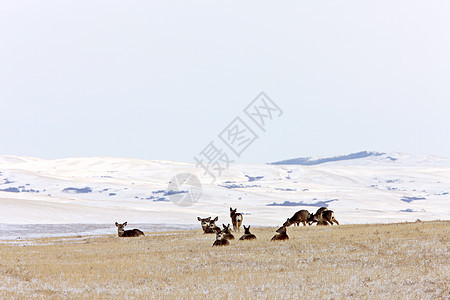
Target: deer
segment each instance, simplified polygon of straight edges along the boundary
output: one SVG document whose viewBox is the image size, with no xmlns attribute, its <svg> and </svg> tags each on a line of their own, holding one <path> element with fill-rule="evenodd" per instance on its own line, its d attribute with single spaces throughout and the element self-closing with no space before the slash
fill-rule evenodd
<svg viewBox="0 0 450 300">
<path fill-rule="evenodd" d="M 232 233 L 231 235 L 230 229 L 230 225 L 229 223 L 227 227 L 225 224 L 222 224 L 223 228 L 222 233 L 223 231 L 223 238 L 229 240 L 233 240 L 235 239 L 233 235 Z"/>
<path fill-rule="evenodd" d="M 276 230 L 277 234 L 272 237 L 271 241 L 284 241 L 289 239 L 289 238 L 286 232 L 286 226 L 282 225 L 284 226 L 282 226 Z"/>
<path fill-rule="evenodd" d="M 240 226 L 241 226 L 243 221 L 243 217 L 241 213 L 236 213 L 237 209 L 232 209 L 230 206 L 230 215 L 232 222 L 233 227 L 233 231 L 238 232 L 240 231 Z"/>
<path fill-rule="evenodd" d="M 204 234 L 212 233 L 216 233 L 214 231 L 210 230 L 209 225 L 211 218 L 212 217 L 204 218 L 197 217 L 198 221 L 200 221 Z"/>
<path fill-rule="evenodd" d="M 212 217 L 204 218 L 197 217 L 198 221 L 202 222 L 201 223 L 202 230 L 205 231 L 209 226 L 209 222 L 211 218 Z"/>
<path fill-rule="evenodd" d="M 339 222 L 335 219 L 334 214 L 335 213 L 331 210 L 325 209 L 320 208 L 313 218 L 314 219 L 313 222 L 317 222 L 318 224 L 316 225 L 333 225 L 333 223 L 335 223 L 339 226 Z M 321 210 L 320 212 L 318 211 Z"/>
<path fill-rule="evenodd" d="M 327 211 L 328 210 L 327 207 L 320 207 L 316 212 L 315 214 L 312 214 L 311 220 L 307 223 L 310 225 L 314 224 L 312 223 L 317 223 L 317 225 L 327 225 L 329 224 L 324 224 L 318 220 L 319 216 L 321 215 L 323 211 Z"/>
<path fill-rule="evenodd" d="M 220 230 L 220 226 L 219 228 L 215 223 L 217 220 L 218 222 L 218 217 L 217 215 L 215 219 L 209 221 L 209 230 L 213 232 L 214 233 L 218 230 Z"/>
<path fill-rule="evenodd" d="M 145 235 L 141 230 L 137 229 L 128 230 L 124 230 L 124 227 L 127 226 L 127 222 L 125 222 L 122 224 L 115 222 L 115 224 L 118 228 L 118 236 L 121 237 L 134 237 L 145 236 Z"/>
<path fill-rule="evenodd" d="M 255 235 L 250 233 L 250 224 L 247 228 L 244 224 L 243 228 L 244 226 L 244 231 L 245 231 L 243 236 L 241 236 L 239 240 L 251 240 L 256 239 L 256 236 Z"/>
<path fill-rule="evenodd" d="M 220 230 L 221 229 L 217 227 L 216 232 L 216 239 L 213 244 L 212 246 L 227 246 L 229 245 L 229 241 L 225 238 L 224 237 L 224 232 Z"/>
<path fill-rule="evenodd" d="M 309 213 L 307 210 L 300 210 L 293 215 L 293 217 L 287 219 L 287 220 L 283 225 L 283 226 L 288 227 L 292 225 L 293 224 L 297 224 L 295 225 L 300 226 L 300 221 L 305 227 L 307 222 L 308 224 L 313 221 L 313 217 L 314 215 Z"/>
</svg>

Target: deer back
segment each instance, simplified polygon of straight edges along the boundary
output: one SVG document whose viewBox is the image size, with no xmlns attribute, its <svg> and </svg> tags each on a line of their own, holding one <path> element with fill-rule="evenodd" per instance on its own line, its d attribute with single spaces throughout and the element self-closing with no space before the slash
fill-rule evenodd
<svg viewBox="0 0 450 300">
<path fill-rule="evenodd" d="M 256 236 L 255 235 L 250 233 L 250 224 L 247 228 L 244 224 L 244 228 L 245 232 L 243 236 L 241 236 L 239 240 L 251 240 L 256 239 Z"/>
</svg>

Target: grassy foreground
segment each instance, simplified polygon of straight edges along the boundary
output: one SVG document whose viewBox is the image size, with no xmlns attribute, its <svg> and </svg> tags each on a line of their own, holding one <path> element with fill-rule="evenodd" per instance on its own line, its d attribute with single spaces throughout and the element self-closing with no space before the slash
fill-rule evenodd
<svg viewBox="0 0 450 300">
<path fill-rule="evenodd" d="M 66 238 L 48 238 L 32 240 L 32 244 L 0 244 L 0 299 L 28 299 L 32 298 L 51 299 L 71 298 L 106 299 L 203 298 L 212 297 L 221 299 L 234 298 L 268 298 L 273 299 L 306 298 L 349 299 L 450 299 L 449 221 L 393 224 L 295 227 L 288 228 L 290 240 L 286 242 L 269 242 L 276 228 L 254 228 L 250 231 L 258 237 L 256 241 L 232 241 L 229 247 L 211 247 L 216 236 L 202 234 L 200 230 L 164 233 L 146 233 L 146 237 L 134 238 L 120 238 L 113 236 Z"/>
</svg>

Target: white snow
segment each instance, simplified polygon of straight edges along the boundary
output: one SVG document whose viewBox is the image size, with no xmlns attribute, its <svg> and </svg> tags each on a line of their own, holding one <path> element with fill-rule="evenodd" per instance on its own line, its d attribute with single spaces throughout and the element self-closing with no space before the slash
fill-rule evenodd
<svg viewBox="0 0 450 300">
<path fill-rule="evenodd" d="M 12 228 L 27 228 L 19 234 L 46 234 L 42 226 L 22 227 L 26 224 L 103 224 L 100 231 L 97 225 L 91 232 L 117 232 L 114 223 L 128 221 L 130 228 L 137 224 L 148 224 L 149 228 L 184 228 L 201 227 L 196 217 L 219 216 L 219 224 L 230 223 L 229 207 L 237 208 L 244 216 L 244 223 L 256 226 L 278 226 L 300 209 L 314 211 L 324 203 L 335 212 L 336 219 L 342 224 L 363 223 L 379 223 L 424 220 L 450 219 L 450 159 L 432 156 L 389 153 L 359 159 L 345 160 L 308 166 L 293 165 L 233 164 L 213 183 L 203 170 L 194 164 L 168 161 L 153 161 L 119 158 L 100 157 L 47 160 L 29 157 L 0 156 L 0 193 L 0 238 L 19 236 L 11 233 Z M 180 207 L 173 204 L 165 194 L 170 178 L 182 172 L 192 173 L 198 176 L 202 183 L 202 198 L 191 207 Z M 273 204 L 297 204 L 297 206 L 267 206 Z M 250 182 L 248 177 L 264 177 Z M 225 186 L 244 186 L 236 188 L 226 188 Z"/>
</svg>

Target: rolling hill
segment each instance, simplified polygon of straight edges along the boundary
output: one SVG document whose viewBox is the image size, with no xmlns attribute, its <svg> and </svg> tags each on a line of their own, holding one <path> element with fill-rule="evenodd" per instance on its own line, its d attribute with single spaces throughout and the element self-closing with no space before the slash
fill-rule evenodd
<svg viewBox="0 0 450 300">
<path fill-rule="evenodd" d="M 127 221 L 131 224 L 142 223 L 166 226 L 199 226 L 197 216 L 219 216 L 219 223 L 230 223 L 229 207 L 237 207 L 244 215 L 244 224 L 277 226 L 299 209 L 314 211 L 322 205 L 334 210 L 337 218 L 341 224 L 369 223 L 383 223 L 403 221 L 450 219 L 450 159 L 431 156 L 395 153 L 360 152 L 351 155 L 328 158 L 312 158 L 288 160 L 271 164 L 232 164 L 214 183 L 197 164 L 168 161 L 153 161 L 106 157 L 74 158 L 47 160 L 29 157 L 0 156 L 0 229 L 7 230 L 14 224 L 112 224 L 116 221 Z M 201 197 L 193 206 L 179 206 L 170 201 L 173 191 L 168 188 L 170 179 L 181 173 L 195 174 L 201 181 Z M 189 194 L 189 190 L 181 188 L 178 192 Z"/>
</svg>

